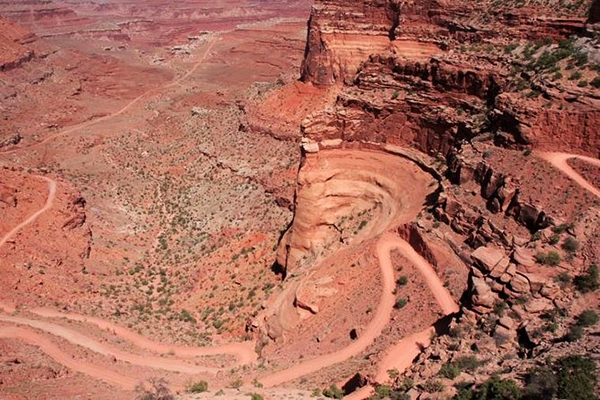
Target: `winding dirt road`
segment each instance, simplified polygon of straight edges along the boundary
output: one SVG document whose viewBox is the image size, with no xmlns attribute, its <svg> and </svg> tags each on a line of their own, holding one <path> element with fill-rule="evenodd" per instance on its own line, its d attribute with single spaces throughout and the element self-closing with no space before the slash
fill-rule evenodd
<svg viewBox="0 0 600 400">
<path fill-rule="evenodd" d="M 600 167 L 600 160 L 590 157 L 580 155 L 556 152 L 539 152 L 537 155 L 548 162 L 566 175 L 583 188 L 600 198 L 600 189 L 591 184 L 571 167 L 567 162 L 569 159 L 576 158 Z"/>
<path fill-rule="evenodd" d="M 11 149 L 0 152 L 0 154 L 10 154 L 40 146 L 56 138 L 72 132 L 98 124 L 118 116 L 124 113 L 143 98 L 153 93 L 162 91 L 178 85 L 190 76 L 204 63 L 219 36 L 212 35 L 208 40 L 208 45 L 199 61 L 187 72 L 179 78 L 165 85 L 148 90 L 141 94 L 117 111 L 99 118 L 87 121 L 51 135 L 39 142 L 34 143 L 30 145 Z"/>
<path fill-rule="evenodd" d="M 407 242 L 392 234 L 384 234 L 377 243 L 377 253 L 382 275 L 383 287 L 380 301 L 374 317 L 363 334 L 354 342 L 345 348 L 333 353 L 318 357 L 259 379 L 265 387 L 272 387 L 301 377 L 346 360 L 357 355 L 366 349 L 381 333 L 390 321 L 392 311 L 395 301 L 395 296 L 393 292 L 395 286 L 394 271 L 391 260 L 390 252 L 395 248 L 399 249 L 404 256 L 408 258 L 423 276 L 428 286 L 445 314 L 450 314 L 458 311 L 458 306 L 440 280 L 430 264 L 421 257 Z M 385 370 L 401 367 L 404 363 L 405 354 L 409 349 L 418 348 L 417 343 L 423 339 L 417 334 L 403 340 L 390 351 L 384 360 Z M 376 379 L 380 379 L 379 373 Z"/>
<path fill-rule="evenodd" d="M 43 336 L 29 330 L 16 327 L 2 327 L 0 330 L 0 338 L 8 338 L 17 339 L 26 343 L 37 347 L 43 352 L 60 364 L 74 371 L 80 372 L 126 390 L 133 390 L 139 381 L 139 380 L 93 364 L 75 359 L 70 355 L 61 350 L 58 346 Z"/>
<path fill-rule="evenodd" d="M 56 194 L 57 182 L 49 178 L 42 176 L 37 177 L 44 180 L 48 183 L 48 196 L 44 205 L 44 206 L 14 228 L 3 236 L 0 240 L 0 247 L 2 247 L 7 241 L 21 230 L 21 229 L 35 221 L 38 217 L 52 207 Z"/>
<path fill-rule="evenodd" d="M 459 307 L 449 292 L 443 285 L 432 266 L 405 241 L 396 236 L 386 235 L 381 240 L 378 250 L 387 251 L 388 257 L 384 258 L 380 257 L 380 263 L 390 262 L 389 253 L 393 248 L 398 248 L 404 257 L 408 258 L 421 274 L 432 293 L 445 315 L 453 314 L 459 311 Z M 422 331 L 415 333 L 405 338 L 389 349 L 380 364 L 375 378 L 376 382 L 386 382 L 389 378 L 387 370 L 395 369 L 401 372 L 408 368 L 423 349 L 429 345 L 432 334 L 436 331 L 432 326 Z M 368 385 L 343 398 L 349 400 L 361 400 L 369 397 L 373 390 L 372 386 Z"/>
<path fill-rule="evenodd" d="M 149 356 L 146 355 L 142 356 L 128 353 L 99 342 L 86 336 L 83 334 L 56 324 L 19 317 L 0 315 L 0 321 L 10 323 L 29 326 L 62 338 L 73 344 L 86 348 L 96 353 L 115 358 L 131 364 L 187 374 L 192 374 L 207 373 L 216 374 L 217 368 L 198 366 L 189 363 L 176 360 Z"/>
<path fill-rule="evenodd" d="M 254 348 L 255 344 L 249 341 L 238 343 L 234 343 L 210 347 L 191 347 L 162 344 L 151 340 L 137 333 L 117 325 L 108 321 L 93 317 L 71 313 L 63 313 L 58 311 L 45 308 L 27 310 L 32 313 L 47 318 L 65 318 L 71 320 L 92 324 L 109 331 L 121 338 L 128 341 L 137 347 L 159 353 L 170 354 L 183 358 L 190 358 L 204 356 L 227 354 L 237 358 L 236 366 L 252 364 L 258 358 Z"/>
</svg>

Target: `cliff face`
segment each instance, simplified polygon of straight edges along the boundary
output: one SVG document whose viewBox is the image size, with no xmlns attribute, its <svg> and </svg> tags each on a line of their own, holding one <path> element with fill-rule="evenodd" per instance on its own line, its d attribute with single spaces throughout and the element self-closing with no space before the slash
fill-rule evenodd
<svg viewBox="0 0 600 400">
<path fill-rule="evenodd" d="M 33 51 L 26 45 L 35 39 L 35 36 L 11 22 L 1 17 L 0 18 L 0 71 L 11 69 L 18 66 L 33 57 Z"/>
<path fill-rule="evenodd" d="M 318 86 L 344 83 L 345 87 L 334 106 L 313 115 L 303 123 L 305 137 L 314 143 L 323 140 L 370 141 L 413 145 L 425 152 L 445 154 L 459 142 L 487 132 L 497 135 L 497 142 L 507 146 L 533 146 L 540 149 L 578 150 L 593 155 L 600 153 L 599 122 L 599 100 L 594 93 L 597 83 L 593 66 L 600 58 L 597 42 L 584 36 L 565 44 L 558 43 L 585 31 L 588 5 L 572 5 L 571 14 L 558 17 L 551 3 L 521 7 L 505 7 L 490 15 L 491 4 L 465 1 L 448 5 L 432 1 L 417 4 L 388 1 L 364 1 L 354 4 L 338 1 L 322 1 L 313 6 L 301 78 Z M 589 21 L 594 21 L 596 2 L 589 11 Z"/>
<path fill-rule="evenodd" d="M 467 210 L 468 218 L 458 221 L 440 214 L 438 220 L 449 225 L 463 237 L 459 240 L 473 249 L 492 242 L 500 246 L 513 246 L 512 231 L 498 229 L 498 220 L 483 223 L 486 213 L 498 214 L 503 225 L 507 218 L 524 230 L 535 231 L 547 228 L 555 222 L 545 211 L 543 195 L 524 189 L 510 177 L 521 174 L 518 162 L 489 169 L 483 160 L 497 151 L 508 158 L 508 154 L 530 155 L 531 150 L 573 151 L 597 156 L 600 152 L 600 98 L 596 95 L 600 45 L 585 33 L 588 4 L 573 4 L 568 15 L 559 14 L 553 3 L 499 6 L 492 2 L 461 1 L 448 5 L 440 2 L 400 3 L 389 1 L 318 1 L 312 10 L 301 79 L 314 85 L 339 87 L 338 97 L 328 106 L 313 113 L 302 122 L 303 160 L 296 190 L 295 219 L 279 245 L 277 261 L 284 269 L 300 276 L 318 268 L 321 260 L 348 246 L 354 248 L 385 231 L 414 218 L 419 207 L 407 193 L 418 194 L 417 189 L 405 183 L 412 180 L 393 160 L 398 156 L 407 157 L 442 182 L 441 190 L 454 184 L 474 184 L 466 178 L 469 170 L 478 170 L 483 187 L 468 190 L 469 197 L 480 191 L 483 209 Z M 294 305 L 293 289 L 286 303 Z M 409 206 L 413 217 L 400 211 Z M 371 152 L 382 155 L 366 161 Z M 467 163 L 464 153 L 473 155 Z M 466 251 L 453 247 L 458 254 Z M 276 324 L 284 331 L 286 324 Z M 345 150 L 341 158 L 336 151 Z"/>
<path fill-rule="evenodd" d="M 388 1 L 377 1 L 363 0 L 352 4 L 338 0 L 320 2 L 313 6 L 309 23 L 308 33 L 305 57 L 302 67 L 302 79 L 320 85 L 329 85 L 351 79 L 354 75 L 359 64 L 371 54 L 379 52 L 388 48 L 395 28 L 399 23 L 399 5 Z"/>
</svg>

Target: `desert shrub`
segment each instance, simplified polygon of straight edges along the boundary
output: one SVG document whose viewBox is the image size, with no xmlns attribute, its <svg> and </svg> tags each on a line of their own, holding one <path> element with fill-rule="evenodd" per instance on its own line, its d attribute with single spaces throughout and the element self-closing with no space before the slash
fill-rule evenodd
<svg viewBox="0 0 600 400">
<path fill-rule="evenodd" d="M 572 55 L 576 65 L 579 67 L 581 67 L 588 63 L 589 58 L 587 53 L 585 52 L 577 52 Z"/>
<path fill-rule="evenodd" d="M 243 385 L 243 380 L 239 378 L 237 378 L 235 379 L 229 383 L 228 387 L 230 388 L 237 389 L 242 387 Z"/>
<path fill-rule="evenodd" d="M 524 394 L 525 399 L 530 400 L 539 400 L 550 399 L 554 397 L 558 389 L 558 379 L 552 370 L 548 367 L 536 367 L 528 371 L 526 379 L 526 384 Z"/>
<path fill-rule="evenodd" d="M 424 390 L 429 393 L 443 392 L 444 388 L 445 388 L 442 382 L 438 381 L 440 380 L 429 379 L 422 385 Z"/>
<path fill-rule="evenodd" d="M 400 92 L 397 90 L 396 89 L 393 93 L 391 98 L 395 100 L 396 99 L 399 97 Z"/>
<path fill-rule="evenodd" d="M 597 368 L 593 360 L 587 357 L 578 355 L 571 355 L 560 359 L 544 367 L 537 367 L 528 371 L 524 394 L 524 399 L 529 400 L 543 400 L 556 398 L 569 400 L 590 399 L 595 399 L 594 392 L 594 388 L 597 378 L 596 370 Z"/>
<path fill-rule="evenodd" d="M 408 282 L 408 277 L 406 275 L 402 275 L 396 282 L 398 286 L 403 286 L 407 284 Z"/>
<path fill-rule="evenodd" d="M 575 324 L 571 326 L 570 326 L 568 331 L 564 337 L 564 341 L 565 340 L 569 342 L 573 342 L 578 340 L 582 338 L 583 336 L 584 331 L 582 326 Z"/>
<path fill-rule="evenodd" d="M 552 246 L 553 245 L 557 244 L 560 240 L 560 234 L 556 233 L 555 233 L 550 237 L 549 242 Z"/>
<path fill-rule="evenodd" d="M 585 293 L 591 292 L 597 290 L 600 285 L 599 280 L 599 274 L 598 267 L 594 264 L 592 264 L 587 271 L 583 274 L 576 276 L 573 281 L 576 287 L 580 292 Z"/>
<path fill-rule="evenodd" d="M 538 263 L 550 266 L 556 266 L 560 264 L 561 260 L 560 254 L 557 252 L 553 250 L 550 251 L 546 253 L 540 252 L 535 255 L 536 260 Z"/>
<path fill-rule="evenodd" d="M 588 85 L 588 81 L 586 80 L 582 80 L 578 82 L 577 86 L 580 87 L 587 87 Z"/>
<path fill-rule="evenodd" d="M 562 249 L 571 253 L 572 253 L 576 252 L 579 248 L 579 242 L 575 239 L 573 237 L 569 237 L 561 244 Z"/>
<path fill-rule="evenodd" d="M 504 312 L 508 307 L 507 303 L 503 301 L 499 301 L 494 304 L 494 313 L 499 316 L 501 316 L 505 313 Z"/>
<path fill-rule="evenodd" d="M 188 387 L 188 391 L 192 393 L 199 393 L 206 392 L 208 389 L 208 384 L 206 381 L 202 380 L 197 382 L 193 383 Z"/>
<path fill-rule="evenodd" d="M 553 232 L 556 233 L 560 234 L 565 232 L 569 229 L 571 229 L 573 228 L 573 224 L 562 223 L 562 224 L 555 226 L 552 229 Z"/>
<path fill-rule="evenodd" d="M 251 400 L 264 400 L 264 398 L 261 394 L 255 393 L 254 393 L 250 394 L 250 396 Z"/>
<path fill-rule="evenodd" d="M 600 88 L 600 77 L 595 77 L 590 83 L 593 87 L 597 89 Z"/>
<path fill-rule="evenodd" d="M 518 43 L 513 43 L 506 45 L 504 49 L 504 52 L 508 54 L 513 52 L 519 45 Z"/>
<path fill-rule="evenodd" d="M 458 394 L 453 397 L 453 400 L 517 400 L 522 398 L 521 390 L 514 381 L 501 379 L 494 377 L 484 383 L 479 385 L 475 388 L 466 386 L 458 387 Z"/>
<path fill-rule="evenodd" d="M 182 321 L 188 322 L 191 323 L 196 323 L 196 319 L 192 316 L 190 312 L 184 309 L 182 309 L 179 315 L 179 319 Z"/>
<path fill-rule="evenodd" d="M 169 388 L 166 380 L 162 378 L 151 378 L 146 381 L 141 383 L 136 386 L 135 391 L 137 393 L 136 400 L 174 400 L 175 397 Z"/>
<path fill-rule="evenodd" d="M 577 325 L 584 327 L 589 327 L 595 325 L 600 319 L 598 315 L 595 311 L 591 310 L 584 310 L 577 318 Z"/>
<path fill-rule="evenodd" d="M 546 36 L 546 37 L 539 39 L 535 42 L 535 44 L 534 48 L 537 49 L 541 48 L 541 47 L 550 45 L 554 42 L 553 41 L 552 37 Z"/>
<path fill-rule="evenodd" d="M 584 356 L 576 355 L 572 355 L 560 359 L 555 364 L 555 368 L 557 372 L 558 380 L 558 397 L 562 399 L 570 400 L 591 399 L 595 398 L 594 388 L 597 380 L 596 365 L 593 359 Z"/>
<path fill-rule="evenodd" d="M 572 281 L 573 280 L 571 276 L 568 272 L 561 272 L 556 276 L 554 277 L 554 281 L 560 284 L 570 284 Z"/>
<path fill-rule="evenodd" d="M 403 308 L 407 303 L 408 302 L 407 299 L 403 298 L 398 298 L 396 301 L 395 305 L 394 303 L 394 308 L 399 309 Z"/>
<path fill-rule="evenodd" d="M 385 385 L 377 385 L 375 388 L 375 393 L 378 397 L 383 399 L 389 397 L 391 390 L 389 386 Z"/>
<path fill-rule="evenodd" d="M 569 80 L 577 80 L 581 79 L 582 75 L 581 72 L 577 71 L 575 71 L 570 75 Z"/>
<path fill-rule="evenodd" d="M 461 356 L 456 359 L 456 363 L 460 370 L 466 370 L 464 371 L 474 372 L 481 364 L 481 362 L 474 356 Z"/>
<path fill-rule="evenodd" d="M 439 372 L 439 375 L 445 378 L 450 379 L 454 379 L 460 375 L 460 369 L 456 364 L 451 362 L 446 362 L 448 363 L 443 364 Z"/>
<path fill-rule="evenodd" d="M 333 384 L 328 388 L 323 390 L 322 395 L 329 398 L 342 399 L 344 395 L 343 391 L 335 384 Z"/>
</svg>

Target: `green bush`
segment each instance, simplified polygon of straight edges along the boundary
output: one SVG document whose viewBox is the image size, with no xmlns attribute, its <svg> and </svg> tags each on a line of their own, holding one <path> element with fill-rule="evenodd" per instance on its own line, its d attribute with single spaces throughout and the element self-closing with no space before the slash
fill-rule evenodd
<svg viewBox="0 0 600 400">
<path fill-rule="evenodd" d="M 575 71 L 570 75 L 569 80 L 579 80 L 582 76 L 581 72 L 577 71 Z"/>
<path fill-rule="evenodd" d="M 561 260 L 560 254 L 557 252 L 553 250 L 552 250 L 547 253 L 543 253 L 541 252 L 536 254 L 535 256 L 536 260 L 538 263 L 550 266 L 556 266 L 560 264 Z"/>
<path fill-rule="evenodd" d="M 444 391 L 444 387 L 443 383 L 438 380 L 435 380 L 432 379 L 428 380 L 422 385 L 424 390 L 429 393 L 433 393 L 440 392 Z"/>
<path fill-rule="evenodd" d="M 407 284 L 408 282 L 409 281 L 407 276 L 406 275 L 402 275 L 396 282 L 398 286 L 403 286 Z"/>
<path fill-rule="evenodd" d="M 250 394 L 250 396 L 251 400 L 264 400 L 264 398 L 261 394 L 255 393 L 254 393 Z"/>
<path fill-rule="evenodd" d="M 396 89 L 393 93 L 391 98 L 395 100 L 396 99 L 399 97 L 400 92 L 397 90 Z"/>
<path fill-rule="evenodd" d="M 535 400 L 552 399 L 555 395 L 558 389 L 558 380 L 555 374 L 550 368 L 545 366 L 546 367 L 536 367 L 528 371 L 526 379 L 526 384 L 524 392 L 526 400 Z"/>
<path fill-rule="evenodd" d="M 591 310 L 584 310 L 577 318 L 577 325 L 584 327 L 589 327 L 595 325 L 600 319 L 598 315 L 595 311 Z"/>
<path fill-rule="evenodd" d="M 596 398 L 594 389 L 597 380 L 596 365 L 593 359 L 584 356 L 576 355 L 571 355 L 558 360 L 555 365 L 558 376 L 558 397 L 561 399 L 571 400 L 592 399 Z"/>
<path fill-rule="evenodd" d="M 570 326 L 568 331 L 564 338 L 564 340 L 568 341 L 569 342 L 573 342 L 578 340 L 582 338 L 584 333 L 583 327 L 579 326 L 581 325 L 573 324 L 575 325 Z"/>
<path fill-rule="evenodd" d="M 399 309 L 403 308 L 406 304 L 407 304 L 408 300 L 403 298 L 398 298 L 396 301 L 395 305 L 394 303 L 394 308 Z"/>
<path fill-rule="evenodd" d="M 572 278 L 570 274 L 567 272 L 562 272 L 558 274 L 554 279 L 555 282 L 563 284 L 569 284 L 572 282 Z"/>
<path fill-rule="evenodd" d="M 518 43 L 513 43 L 506 45 L 504 49 L 504 52 L 508 54 L 513 52 L 519 45 Z"/>
<path fill-rule="evenodd" d="M 343 391 L 335 384 L 332 384 L 329 389 L 324 389 L 322 393 L 325 397 L 338 399 L 342 399 L 344 395 Z"/>
<path fill-rule="evenodd" d="M 439 375 L 445 378 L 450 379 L 454 379 L 460 375 L 460 369 L 455 363 L 451 362 L 446 362 L 448 363 L 443 364 L 439 372 Z"/>
<path fill-rule="evenodd" d="M 458 394 L 453 397 L 453 400 L 518 400 L 522 398 L 521 390 L 514 381 L 501 379 L 494 377 L 484 383 L 479 385 L 475 388 L 466 386 L 458 387 Z"/>
<path fill-rule="evenodd" d="M 598 267 L 593 263 L 586 272 L 586 273 L 576 276 L 573 281 L 576 287 L 580 292 L 585 293 L 591 292 L 596 290 L 600 287 L 599 278 L 599 274 Z"/>
<path fill-rule="evenodd" d="M 600 88 L 600 77 L 595 77 L 590 83 L 593 87 L 597 89 Z"/>
<path fill-rule="evenodd" d="M 375 392 L 378 397 L 382 399 L 389 397 L 391 390 L 389 386 L 385 385 L 377 385 L 375 388 Z"/>
<path fill-rule="evenodd" d="M 577 86 L 580 87 L 587 87 L 588 85 L 588 81 L 586 80 L 582 80 L 578 82 Z"/>
<path fill-rule="evenodd" d="M 590 358 L 578 355 L 571 355 L 560 359 L 544 367 L 539 367 L 529 370 L 526 380 L 525 394 L 524 398 L 528 400 L 562 399 L 571 400 L 590 399 L 590 400 L 598 398 L 594 395 L 594 388 L 597 380 L 596 367 L 595 362 Z"/>
<path fill-rule="evenodd" d="M 208 391 L 208 384 L 206 381 L 202 380 L 197 382 L 193 383 L 188 387 L 188 391 L 192 393 L 200 393 Z"/>
<path fill-rule="evenodd" d="M 579 248 L 579 242 L 575 239 L 573 237 L 569 237 L 561 244 L 562 249 L 568 252 L 572 253 L 576 252 Z"/>
<path fill-rule="evenodd" d="M 507 303 L 503 301 L 499 301 L 494 304 L 494 313 L 499 316 L 501 316 L 505 313 L 504 312 L 508 307 Z"/>
<path fill-rule="evenodd" d="M 461 356 L 456 359 L 456 363 L 460 370 L 466 370 L 464 371 L 474 372 L 481 364 L 481 362 L 474 356 Z"/>
<path fill-rule="evenodd" d="M 589 58 L 587 53 L 581 52 L 575 52 L 577 53 L 573 54 L 573 59 L 575 60 L 575 64 L 579 67 L 581 67 L 588 63 Z"/>
</svg>

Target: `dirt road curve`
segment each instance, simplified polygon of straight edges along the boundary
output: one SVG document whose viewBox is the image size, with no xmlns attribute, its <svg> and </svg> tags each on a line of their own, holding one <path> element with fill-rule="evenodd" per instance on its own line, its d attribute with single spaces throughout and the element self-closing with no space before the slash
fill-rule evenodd
<svg viewBox="0 0 600 400">
<path fill-rule="evenodd" d="M 15 153 L 26 149 L 30 149 L 44 144 L 56 138 L 64 135 L 105 121 L 111 119 L 124 113 L 143 98 L 153 93 L 157 93 L 161 91 L 178 85 L 196 71 L 200 66 L 206 60 L 218 37 L 216 36 L 211 36 L 208 40 L 208 45 L 199 61 L 185 74 L 179 78 L 165 85 L 156 88 L 150 89 L 140 95 L 128 103 L 119 110 L 115 112 L 96 119 L 91 120 L 71 127 L 51 135 L 39 142 L 26 146 L 12 149 L 1 152 L 0 153 L 7 154 Z"/>
<path fill-rule="evenodd" d="M 37 211 L 32 215 L 15 227 L 0 239 L 0 248 L 12 237 L 19 231 L 26 226 L 30 224 L 36 220 L 39 216 L 52 207 L 56 194 L 56 189 L 57 185 L 55 181 L 49 178 L 42 176 L 37 176 L 41 179 L 47 181 L 48 185 L 48 196 L 46 201 L 43 207 Z"/>
<path fill-rule="evenodd" d="M 458 306 L 437 276 L 434 270 L 407 242 L 391 234 L 384 234 L 377 244 L 377 251 L 382 275 L 383 287 L 380 303 L 374 317 L 363 334 L 349 346 L 339 351 L 313 359 L 290 368 L 258 379 L 266 387 L 272 387 L 301 377 L 346 360 L 362 352 L 378 337 L 389 322 L 395 299 L 393 292 L 395 286 L 394 271 L 391 261 L 390 253 L 392 249 L 397 248 L 411 261 L 423 276 L 426 282 L 446 315 L 458 311 Z M 391 368 L 398 367 L 397 364 L 404 364 L 404 353 L 410 348 L 418 348 L 416 340 L 421 341 L 421 336 L 414 335 L 399 343 L 386 357 L 386 371 Z"/>
<path fill-rule="evenodd" d="M 123 388 L 127 390 L 133 390 L 140 379 L 135 379 L 93 364 L 77 360 L 70 355 L 62 351 L 59 347 L 43 336 L 22 328 L 14 327 L 0 327 L 0 338 L 12 338 L 17 339 L 39 348 L 43 352 L 60 364 L 74 371 L 80 372 L 106 382 L 112 385 Z"/>
<path fill-rule="evenodd" d="M 151 351 L 165 354 L 169 353 L 182 358 L 190 358 L 202 356 L 225 354 L 232 355 L 238 359 L 237 366 L 251 364 L 257 360 L 257 355 L 254 348 L 255 344 L 249 341 L 240 343 L 235 343 L 211 347 L 187 347 L 183 346 L 167 345 L 155 342 L 139 334 L 110 322 L 97 318 L 71 313 L 64 313 L 50 309 L 42 308 L 38 309 L 27 310 L 33 313 L 46 318 L 65 318 L 71 320 L 92 324 L 109 331 L 113 333 L 117 336 L 130 342 L 136 346 Z"/>
<path fill-rule="evenodd" d="M 458 307 L 440 281 L 432 267 L 405 241 L 394 235 L 386 234 L 378 242 L 377 251 L 382 274 L 383 288 L 380 302 L 373 318 L 360 338 L 347 347 L 337 352 L 325 355 L 264 377 L 259 379 L 265 387 L 271 387 L 320 370 L 326 367 L 346 360 L 365 350 L 382 331 L 389 322 L 395 298 L 393 291 L 395 286 L 394 271 L 391 261 L 390 250 L 397 248 L 418 268 L 445 314 L 457 311 Z M 15 316 L 0 315 L 0 321 L 35 328 L 60 337 L 73 344 L 84 347 L 97 353 L 112 357 L 132 364 L 188 374 L 209 373 L 216 373 L 219 369 L 197 366 L 180 360 L 136 355 L 128 353 L 92 339 L 81 333 L 54 323 Z M 238 364 L 253 363 L 256 359 L 252 343 L 246 342 L 208 348 L 190 348 L 160 344 L 110 322 L 97 318 L 68 313 L 63 313 L 43 308 L 30 311 L 44 318 L 65 318 L 95 325 L 109 331 L 141 348 L 163 353 L 172 352 L 175 357 L 192 357 L 205 355 L 228 354 L 238 357 Z M 0 328 L 0 337 L 16 338 L 37 346 L 55 360 L 67 367 L 129 390 L 135 386 L 136 379 L 124 376 L 106 368 L 75 360 L 41 335 L 22 328 Z M 389 350 L 380 367 L 376 380 L 383 381 L 387 378 L 386 371 L 392 368 L 403 369 L 408 366 L 420 351 L 419 345 L 428 345 L 433 327 L 422 332 L 409 336 Z M 356 399 L 367 397 L 372 388 L 366 387 L 349 397 Z M 11 312 L 15 307 L 0 305 L 4 311 Z"/>
<path fill-rule="evenodd" d="M 444 314 L 448 315 L 459 311 L 459 307 L 443 284 L 430 264 L 422 257 L 405 241 L 396 236 L 386 235 L 380 241 L 379 251 L 386 251 L 388 255 L 387 259 L 380 256 L 380 263 L 389 262 L 389 252 L 394 248 L 399 249 L 403 256 L 409 259 L 422 275 Z M 389 379 L 387 370 L 395 369 L 401 372 L 409 367 L 424 347 L 428 347 L 432 335 L 435 331 L 432 326 L 420 332 L 415 333 L 403 339 L 387 351 L 386 355 L 380 364 L 375 378 L 375 382 L 384 382 Z M 373 386 L 366 386 L 343 398 L 349 400 L 361 400 L 369 397 L 373 390 Z"/>
<path fill-rule="evenodd" d="M 88 349 L 94 352 L 136 365 L 187 374 L 191 374 L 208 373 L 215 374 L 219 370 L 214 368 L 199 366 L 178 360 L 155 357 L 145 355 L 141 356 L 128 353 L 99 342 L 84 335 L 78 332 L 53 323 L 12 316 L 0 315 L 0 321 L 10 323 L 29 326 L 49 333 L 55 336 L 61 337 L 71 343 Z"/>
<path fill-rule="evenodd" d="M 539 152 L 538 156 L 547 161 L 585 189 L 589 191 L 596 196 L 600 198 L 600 189 L 591 184 L 572 168 L 568 165 L 567 161 L 572 158 L 576 158 L 600 167 L 600 160 L 590 157 L 573 154 L 554 152 Z"/>
</svg>

